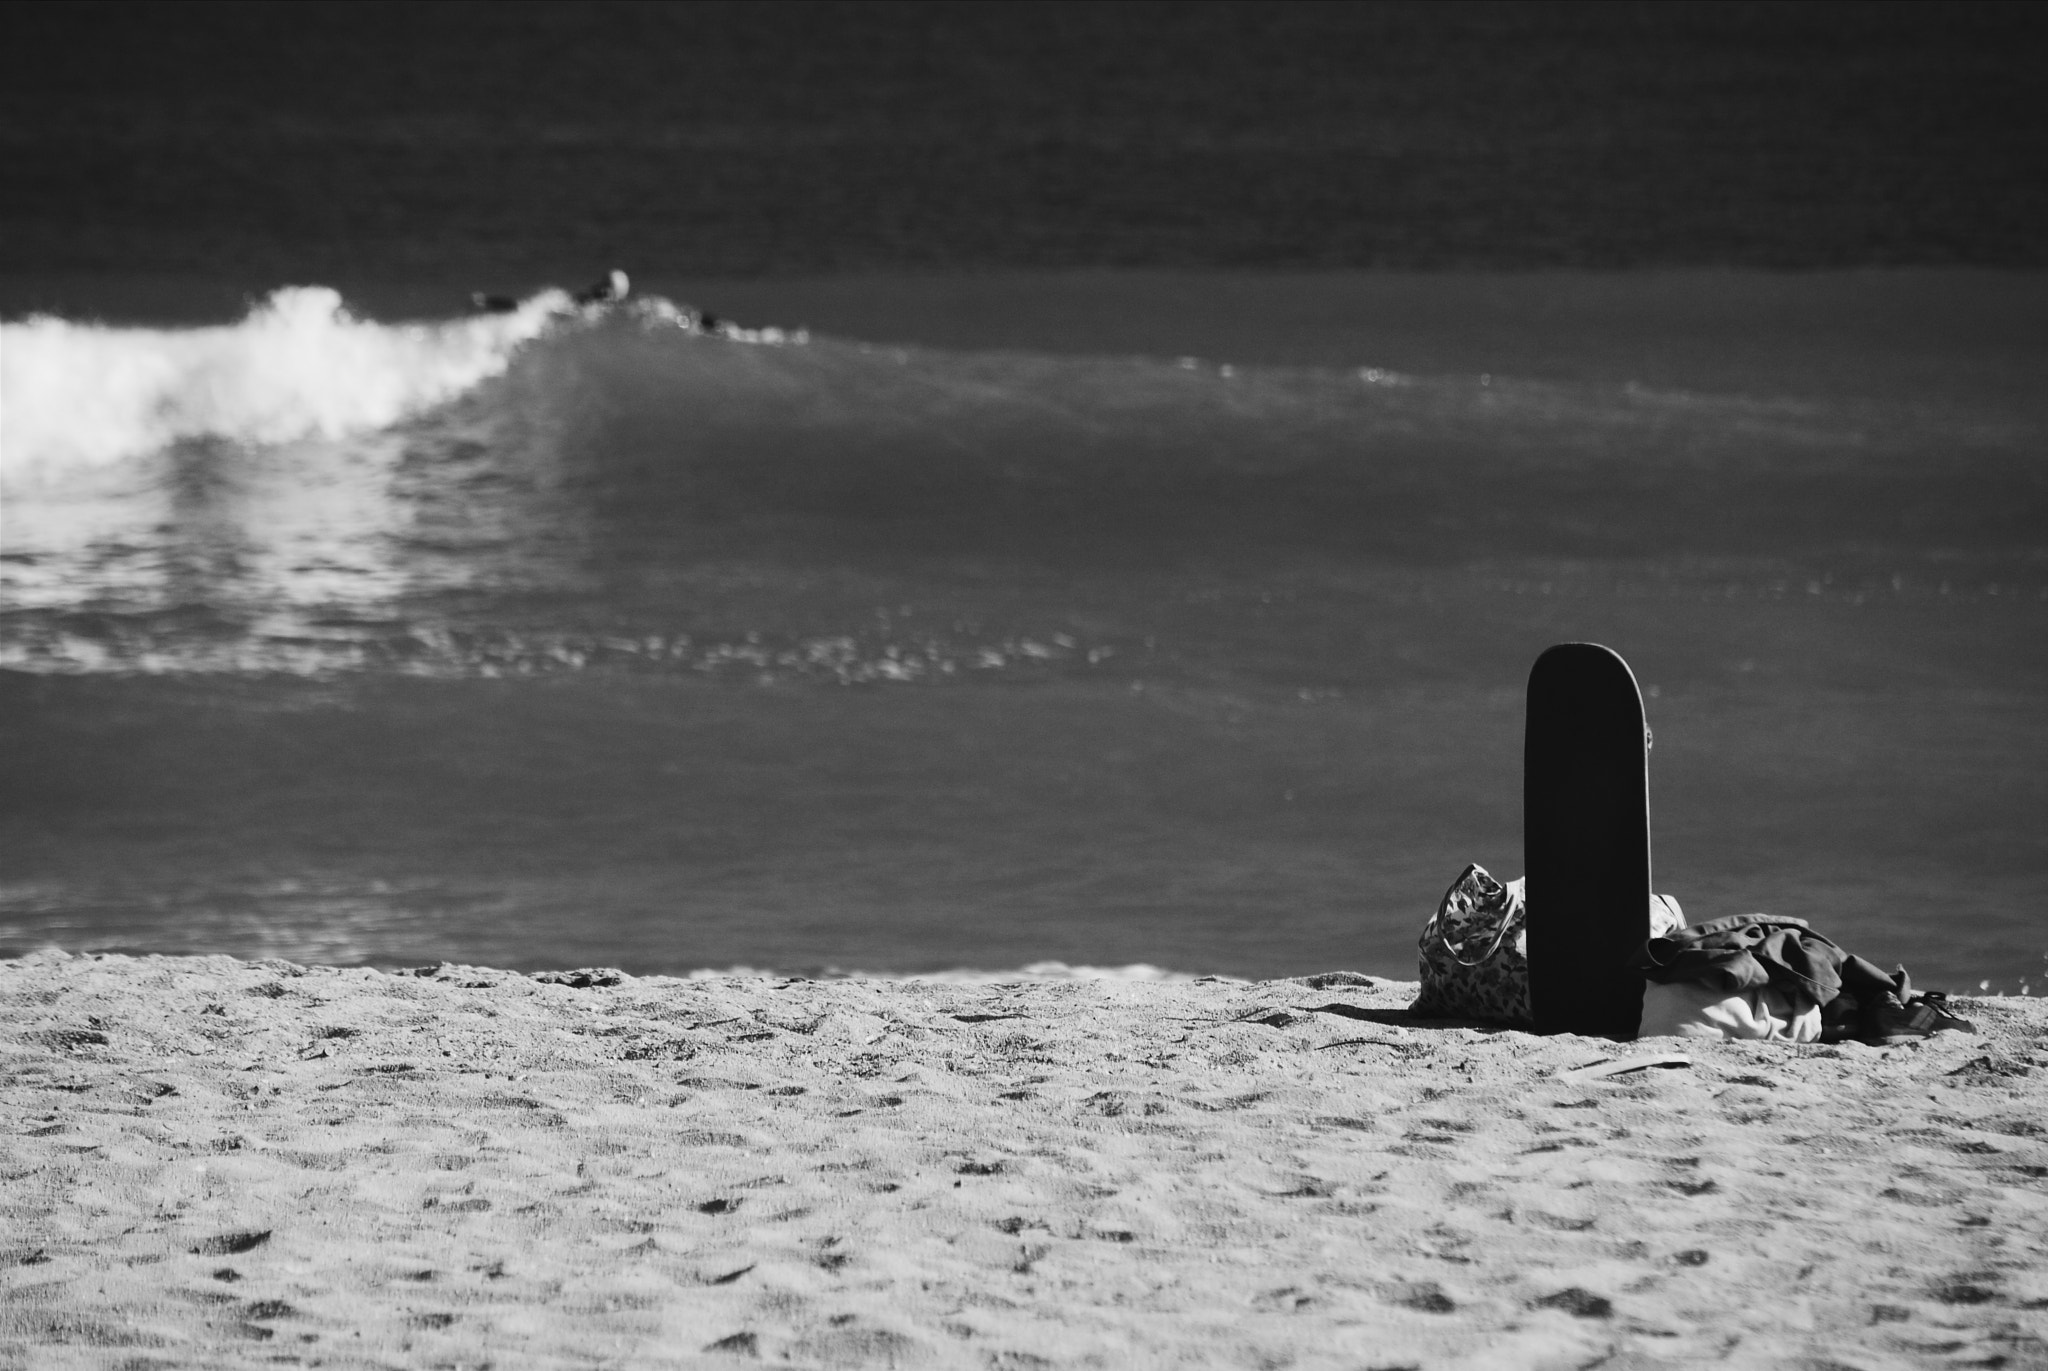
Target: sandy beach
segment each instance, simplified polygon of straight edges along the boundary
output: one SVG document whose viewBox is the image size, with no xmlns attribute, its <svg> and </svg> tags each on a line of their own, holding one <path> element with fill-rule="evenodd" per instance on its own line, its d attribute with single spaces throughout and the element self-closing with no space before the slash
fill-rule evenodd
<svg viewBox="0 0 2048 1371">
<path fill-rule="evenodd" d="M 2048 7 L 2007 4 L 1327 4 L 323 4 L 20 5 L 0 28 L 0 939 L 0 1371 L 701 1368 L 1504 1370 L 2048 1368 L 2048 108 Z M 1414 1015 L 1417 932 L 1446 883 L 1477 862 L 1579 915 L 1595 909 L 1546 875 L 1548 821 L 1627 820 L 1627 901 L 1667 891 L 1699 925 L 1761 911 L 1955 998 L 1971 1030 L 1872 1045 L 1558 1036 Z M 1539 656 L 1568 642 L 1611 650 L 1627 794 L 1545 801 Z"/>
<path fill-rule="evenodd" d="M 408 974 L 266 962 L 43 952 L 0 964 L 0 1366 L 438 1366 L 1201 1366 L 2048 1366 L 2048 1003 L 2013 997 L 1959 1002 L 1980 1030 L 1891 1048 L 1552 1037 L 1412 1020 L 1413 985 L 1344 973 L 1273 982 L 674 979 L 439 966 Z"/>
</svg>

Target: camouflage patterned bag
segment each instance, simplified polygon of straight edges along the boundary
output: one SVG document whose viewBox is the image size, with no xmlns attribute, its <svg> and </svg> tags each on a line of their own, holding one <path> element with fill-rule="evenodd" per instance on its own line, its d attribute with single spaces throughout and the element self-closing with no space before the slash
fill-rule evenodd
<svg viewBox="0 0 2048 1371">
<path fill-rule="evenodd" d="M 1448 890 L 1419 938 L 1421 989 L 1410 1011 L 1423 1017 L 1483 1019 L 1525 1025 L 1531 1023 L 1523 879 L 1502 885 L 1476 864 L 1468 866 Z"/>
</svg>

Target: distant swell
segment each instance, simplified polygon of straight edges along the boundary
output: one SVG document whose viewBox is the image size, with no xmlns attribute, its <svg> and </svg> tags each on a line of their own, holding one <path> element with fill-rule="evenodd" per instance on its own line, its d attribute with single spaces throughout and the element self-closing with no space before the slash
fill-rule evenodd
<svg viewBox="0 0 2048 1371">
<path fill-rule="evenodd" d="M 319 285 L 279 288 L 235 325 L 179 329 L 113 327 L 41 316 L 5 326 L 0 356 L 0 446 L 9 485 L 43 483 L 81 468 L 101 467 L 197 438 L 268 445 L 310 438 L 335 438 L 380 428 L 448 400 L 504 370 L 514 352 L 574 307 L 560 291 L 536 295 L 511 312 L 429 323 L 385 324 L 356 319 L 344 308 L 338 292 Z"/>
</svg>

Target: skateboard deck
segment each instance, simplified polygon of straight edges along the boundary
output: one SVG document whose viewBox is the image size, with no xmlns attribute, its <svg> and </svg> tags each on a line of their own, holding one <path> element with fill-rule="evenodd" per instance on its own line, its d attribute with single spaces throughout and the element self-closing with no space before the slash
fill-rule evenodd
<svg viewBox="0 0 2048 1371">
<path fill-rule="evenodd" d="M 1638 685 L 1627 663 L 1611 649 L 1587 642 L 1554 646 L 1539 656 L 1528 682 L 1524 774 L 1524 834 L 1530 1006 L 1537 1030 L 1634 1039 L 1640 1024 L 1643 980 L 1627 963 L 1649 936 L 1650 856 L 1645 718 Z"/>
</svg>

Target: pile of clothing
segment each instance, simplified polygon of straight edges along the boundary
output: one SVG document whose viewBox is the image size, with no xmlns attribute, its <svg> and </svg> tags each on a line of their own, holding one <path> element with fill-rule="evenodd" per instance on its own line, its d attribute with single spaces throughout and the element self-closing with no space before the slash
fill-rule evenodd
<svg viewBox="0 0 2048 1371">
<path fill-rule="evenodd" d="M 1852 955 L 1799 919 L 1750 914 L 1688 926 L 1678 902 L 1667 895 L 1652 894 L 1647 913 L 1650 936 L 1629 964 L 1645 978 L 1639 1037 L 1674 1036 L 1814 1042 L 1850 1040 L 1878 1043 L 1974 1026 L 1950 1012 L 1941 992 L 1916 993 L 1903 966 L 1888 974 L 1866 959 Z M 1461 1018 L 1531 1027 L 1525 880 L 1502 883 L 1473 863 L 1453 882 L 1420 935 L 1420 991 L 1410 1011 L 1422 1018 Z"/>
<path fill-rule="evenodd" d="M 1879 1043 L 1951 1029 L 1973 1031 L 1973 1025 L 1949 1012 L 1941 992 L 1915 994 L 1903 966 L 1888 974 L 1867 959 L 1850 954 L 1802 920 L 1751 913 L 1663 932 L 1647 941 L 1630 963 L 1646 980 L 1639 1037 L 1680 1036 L 1832 1042 L 1847 1039 Z"/>
</svg>

